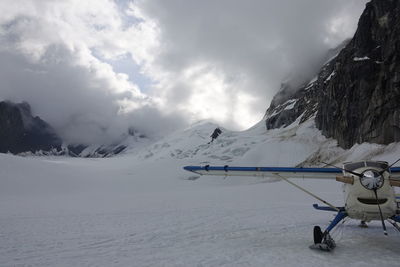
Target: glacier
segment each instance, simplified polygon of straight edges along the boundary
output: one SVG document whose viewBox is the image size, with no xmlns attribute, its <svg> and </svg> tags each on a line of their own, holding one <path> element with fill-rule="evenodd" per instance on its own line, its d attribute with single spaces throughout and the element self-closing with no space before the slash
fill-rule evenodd
<svg viewBox="0 0 400 267">
<path fill-rule="evenodd" d="M 311 250 L 313 225 L 326 226 L 333 217 L 333 213 L 313 210 L 314 199 L 286 183 L 270 178 L 242 177 L 198 177 L 183 170 L 181 166 L 190 165 L 221 164 L 249 166 L 322 166 L 321 160 L 337 164 L 347 161 L 371 159 L 393 162 L 399 157 L 400 144 L 394 143 L 387 146 L 363 143 L 346 150 L 338 147 L 335 140 L 325 138 L 315 127 L 314 120 L 310 119 L 304 123 L 267 131 L 263 121 L 246 131 L 238 132 L 222 129 L 223 133 L 211 144 L 209 135 L 217 125 L 206 121 L 199 122 L 186 129 L 176 132 L 140 149 L 131 149 L 113 158 L 74 158 L 63 156 L 35 156 L 23 157 L 0 153 L 0 266 L 294 266 L 350 266 L 397 266 L 400 243 L 399 234 L 389 227 L 389 237 L 384 236 L 379 222 L 370 223 L 368 229 L 358 228 L 358 221 L 348 220 L 331 234 L 338 244 L 333 254 Z M 336 205 L 343 205 L 342 187 L 339 183 L 332 181 L 298 179 L 293 181 Z"/>
</svg>

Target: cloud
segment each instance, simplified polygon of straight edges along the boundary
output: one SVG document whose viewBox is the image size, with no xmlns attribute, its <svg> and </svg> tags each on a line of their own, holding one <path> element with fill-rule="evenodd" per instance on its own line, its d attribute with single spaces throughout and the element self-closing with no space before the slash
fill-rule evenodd
<svg viewBox="0 0 400 267">
<path fill-rule="evenodd" d="M 120 12 L 113 1 L 72 1 L 24 1 L 19 5 L 2 2 L 1 10 L 8 10 L 7 15 L 0 19 L 0 57 L 1 73 L 0 98 L 15 101 L 28 101 L 32 106 L 33 112 L 49 122 L 66 141 L 72 143 L 109 143 L 115 141 L 132 126 L 148 136 L 159 135 L 160 131 L 172 130 L 161 123 L 148 123 L 165 120 L 167 125 L 181 126 L 184 119 L 179 116 L 173 116 L 174 111 L 162 111 L 154 100 L 141 92 L 140 88 L 123 73 L 117 73 L 103 58 L 113 60 L 130 54 L 139 64 L 149 59 L 148 50 L 153 45 L 142 42 L 149 42 L 151 31 L 137 23 L 129 24 L 123 21 Z"/>
<path fill-rule="evenodd" d="M 271 1 L 233 1 L 229 0 L 213 1 L 178 0 L 164 1 L 160 0 L 146 1 L 138 0 L 132 8 L 139 10 L 144 18 L 152 19 L 159 29 L 159 53 L 148 69 L 158 69 L 152 76 L 156 78 L 159 73 L 169 78 L 160 80 L 160 85 L 154 94 L 162 94 L 167 96 L 164 100 L 171 106 L 176 106 L 205 118 L 210 115 L 220 121 L 239 128 L 247 127 L 260 120 L 273 96 L 279 88 L 280 83 L 290 71 L 306 76 L 315 72 L 321 57 L 328 49 L 336 46 L 355 32 L 357 20 L 363 9 L 366 1 L 346 0 L 322 1 L 315 0 L 293 1 L 289 0 Z M 184 92 L 180 97 L 175 97 L 176 92 Z M 230 99 L 225 104 L 224 99 Z M 209 92 L 206 97 L 205 90 Z"/>
<path fill-rule="evenodd" d="M 321 1 L 315 0 L 293 1 L 237 1 L 153 0 L 149 1 L 73 0 L 56 1 L 48 0 L 6 0 L 0 2 L 0 9 L 4 12 L 0 19 L 0 99 L 30 102 L 35 113 L 51 123 L 66 141 L 80 143 L 102 143 L 115 141 L 132 126 L 150 136 L 159 136 L 196 120 L 211 119 L 230 129 L 243 129 L 259 121 L 283 78 L 290 72 L 311 72 L 323 53 L 354 33 L 357 21 L 366 1 L 346 0 Z"/>
</svg>

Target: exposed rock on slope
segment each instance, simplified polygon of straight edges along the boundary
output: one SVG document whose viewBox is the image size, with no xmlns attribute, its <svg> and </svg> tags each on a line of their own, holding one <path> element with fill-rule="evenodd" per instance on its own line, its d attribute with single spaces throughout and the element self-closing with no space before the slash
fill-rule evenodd
<svg viewBox="0 0 400 267">
<path fill-rule="evenodd" d="M 346 40 L 336 48 L 329 51 L 328 52 L 325 58 L 325 63 L 321 63 L 322 67 L 319 71 L 318 75 L 298 86 L 290 80 L 282 83 L 280 90 L 275 96 L 265 115 L 266 119 L 266 125 L 267 129 L 271 129 L 285 127 L 291 124 L 299 118 L 299 122 L 302 123 L 315 115 L 318 107 L 318 96 L 322 90 L 334 75 L 333 71 L 335 59 L 340 51 L 348 44 L 349 40 Z"/>
<path fill-rule="evenodd" d="M 354 143 L 371 142 L 385 144 L 400 140 L 400 11 L 400 1 L 379 0 L 370 2 L 361 16 L 356 34 L 350 43 L 339 55 L 336 61 L 334 70 L 337 74 L 323 90 L 316 118 L 317 127 L 327 136 L 336 138 L 342 147 L 351 147 Z"/>
<path fill-rule="evenodd" d="M 0 102 L 0 152 L 7 153 L 5 152 L 18 153 L 29 151 L 34 152 L 41 150 L 44 151 L 57 150 L 61 150 L 62 141 L 57 135 L 52 127 L 44 121 L 38 117 L 32 117 L 31 110 L 29 104 L 26 103 L 14 104 L 10 102 Z"/>
<path fill-rule="evenodd" d="M 267 129 L 289 125 L 297 119 L 301 122 L 315 115 L 316 124 L 325 136 L 337 139 L 339 145 L 344 148 L 348 148 L 356 143 L 369 142 L 384 144 L 400 141 L 400 5 L 400 1 L 382 0 L 374 0 L 369 3 L 360 18 L 357 30 L 353 38 L 336 57 L 324 65 L 316 78 L 301 86 L 290 96 L 283 100 L 272 102 L 271 107 L 267 110 L 266 119 Z M 289 91 L 285 88 L 279 93 Z"/>
</svg>

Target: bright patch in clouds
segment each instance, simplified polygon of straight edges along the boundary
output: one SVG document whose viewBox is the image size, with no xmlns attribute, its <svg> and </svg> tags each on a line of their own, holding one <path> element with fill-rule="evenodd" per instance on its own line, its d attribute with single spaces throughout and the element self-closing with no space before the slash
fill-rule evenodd
<svg viewBox="0 0 400 267">
<path fill-rule="evenodd" d="M 261 119 L 281 81 L 290 71 L 307 69 L 329 48 L 336 45 L 353 34 L 357 20 L 364 6 L 365 1 L 347 1 L 343 0 L 327 1 L 307 0 L 299 2 L 289 1 L 176 1 L 151 0 L 147 1 L 75 0 L 54 1 L 48 0 L 2 0 L 0 4 L 0 56 L 1 72 L 0 99 L 30 102 L 35 113 L 51 123 L 67 142 L 84 143 L 116 142 L 131 126 L 150 136 L 159 135 L 200 119 L 211 119 L 223 126 L 233 129 L 243 129 L 252 125 Z"/>
<path fill-rule="evenodd" d="M 211 117 L 217 121 L 223 122 L 228 120 L 230 116 L 230 100 L 229 87 L 225 84 L 223 80 L 217 73 L 210 71 L 208 66 L 195 66 L 183 72 L 183 77 L 187 83 L 187 87 L 191 86 L 193 91 L 189 98 L 180 105 L 183 110 L 190 110 L 194 117 L 203 118 L 208 118 L 212 113 Z"/>
</svg>

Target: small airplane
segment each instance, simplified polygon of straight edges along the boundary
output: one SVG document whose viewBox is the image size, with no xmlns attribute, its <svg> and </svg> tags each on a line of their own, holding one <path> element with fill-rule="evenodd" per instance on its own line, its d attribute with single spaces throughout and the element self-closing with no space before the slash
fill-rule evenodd
<svg viewBox="0 0 400 267">
<path fill-rule="evenodd" d="M 328 206 L 312 205 L 315 209 L 320 210 L 337 212 L 335 217 L 323 232 L 319 226 L 314 226 L 314 244 L 309 248 L 330 251 L 336 247 L 336 243 L 331 236 L 330 233 L 339 223 L 347 217 L 361 221 L 360 227 L 367 227 L 366 223 L 375 220 L 380 220 L 383 228 L 384 234 L 387 235 L 385 220 L 392 224 L 400 233 L 400 226 L 396 223 L 400 223 L 400 199 L 395 195 L 394 187 L 400 187 L 400 167 L 391 167 L 400 160 L 398 160 L 390 165 L 384 161 L 365 161 L 344 163 L 342 168 L 337 167 L 332 164 L 321 162 L 334 168 L 277 167 L 231 167 L 227 165 L 223 166 L 184 166 L 185 170 L 201 175 L 236 176 L 275 177 L 285 181 L 315 198 Z M 291 181 L 289 178 L 302 178 L 333 179 L 344 184 L 345 204 L 343 207 L 338 207 L 331 204 L 311 192 Z"/>
</svg>

